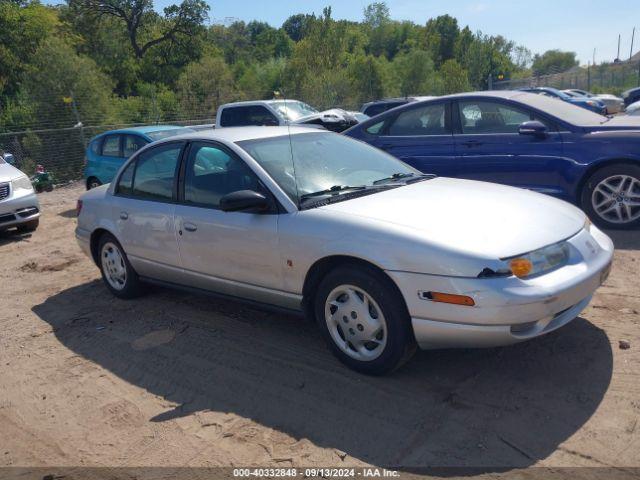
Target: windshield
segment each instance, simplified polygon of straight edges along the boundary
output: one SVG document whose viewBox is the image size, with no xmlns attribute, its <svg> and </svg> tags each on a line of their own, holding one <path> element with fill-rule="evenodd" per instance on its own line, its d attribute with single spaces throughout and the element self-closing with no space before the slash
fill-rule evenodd
<svg viewBox="0 0 640 480">
<path fill-rule="evenodd" d="M 421 175 L 418 171 L 384 152 L 364 143 L 338 134 L 326 132 L 312 132 L 237 142 L 240 146 L 260 164 L 293 201 L 299 204 L 302 197 L 339 186 L 375 186 L 377 181 L 400 175 Z"/>
<path fill-rule="evenodd" d="M 586 126 L 593 125 L 599 125 L 607 121 L 608 118 L 581 107 L 550 97 L 528 93 L 522 93 L 512 97 L 512 100 L 525 104 L 542 111 L 559 119 L 574 125 L 582 125 Z"/>
<path fill-rule="evenodd" d="M 287 120 L 293 121 L 305 116 L 313 114 L 318 113 L 318 110 L 305 103 L 298 101 L 288 101 L 284 102 L 280 102 L 273 105 L 272 106 Z"/>
<path fill-rule="evenodd" d="M 146 135 L 154 141 L 182 134 L 193 133 L 195 130 L 180 127 L 180 128 L 171 129 L 163 130 L 152 132 L 147 132 Z"/>
</svg>

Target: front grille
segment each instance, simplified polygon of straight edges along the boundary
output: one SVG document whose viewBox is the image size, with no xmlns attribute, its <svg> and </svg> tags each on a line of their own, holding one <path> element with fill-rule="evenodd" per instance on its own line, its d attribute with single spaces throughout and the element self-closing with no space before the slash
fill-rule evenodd
<svg viewBox="0 0 640 480">
<path fill-rule="evenodd" d="M 8 222 L 14 221 L 16 218 L 14 214 L 6 214 L 4 215 L 0 215 L 0 224 Z"/>
<path fill-rule="evenodd" d="M 0 183 L 0 200 L 2 200 L 8 197 L 10 192 L 10 183 Z"/>
</svg>

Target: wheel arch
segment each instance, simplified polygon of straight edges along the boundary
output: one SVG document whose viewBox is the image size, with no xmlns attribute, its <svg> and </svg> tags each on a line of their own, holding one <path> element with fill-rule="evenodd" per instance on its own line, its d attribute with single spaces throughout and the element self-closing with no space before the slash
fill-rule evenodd
<svg viewBox="0 0 640 480">
<path fill-rule="evenodd" d="M 90 240 L 90 248 L 91 254 L 95 264 L 100 268 L 98 246 L 99 248 L 100 238 L 105 234 L 109 234 L 115 237 L 113 233 L 107 229 L 102 227 L 98 227 L 91 233 Z"/>
<path fill-rule="evenodd" d="M 408 311 L 405 299 L 396 283 L 393 280 L 381 267 L 367 260 L 358 257 L 347 255 L 331 255 L 317 260 L 309 269 L 305 277 L 302 290 L 303 298 L 302 303 L 305 316 L 312 318 L 314 317 L 313 304 L 316 289 L 324 277 L 332 270 L 338 267 L 349 265 L 356 267 L 371 269 L 383 276 L 393 287 L 401 299 Z"/>
<path fill-rule="evenodd" d="M 92 176 L 88 176 L 85 182 L 85 187 L 88 191 L 89 187 L 89 184 L 92 179 L 95 179 L 102 184 L 102 183 L 99 178 L 95 175 L 90 175 Z"/>
<path fill-rule="evenodd" d="M 583 192 L 589 178 L 596 172 L 601 169 L 614 165 L 628 165 L 640 167 L 640 161 L 635 159 L 620 157 L 601 160 L 596 163 L 589 165 L 589 166 L 582 175 L 578 183 L 578 187 L 576 193 L 576 199 L 579 206 L 581 207 Z"/>
</svg>

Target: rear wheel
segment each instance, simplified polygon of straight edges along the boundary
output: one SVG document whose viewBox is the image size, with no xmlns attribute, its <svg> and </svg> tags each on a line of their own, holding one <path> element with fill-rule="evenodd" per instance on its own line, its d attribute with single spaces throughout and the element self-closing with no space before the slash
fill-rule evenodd
<svg viewBox="0 0 640 480">
<path fill-rule="evenodd" d="M 640 226 L 640 167 L 634 165 L 618 164 L 605 167 L 593 173 L 587 181 L 582 191 L 581 202 L 583 210 L 589 215 L 590 219 L 600 227 L 612 229 L 631 229 Z"/>
<path fill-rule="evenodd" d="M 141 283 L 137 274 L 130 264 L 119 242 L 110 234 L 104 233 L 100 239 L 98 250 L 99 256 L 99 265 L 104 283 L 114 296 L 125 299 L 134 298 L 138 296 L 142 293 Z"/>
<path fill-rule="evenodd" d="M 355 266 L 341 267 L 330 272 L 320 283 L 315 300 L 315 313 L 316 319 L 333 353 L 344 363 L 351 368 L 364 374 L 381 375 L 395 370 L 411 357 L 416 348 L 411 328 L 410 318 L 403 300 L 395 285 L 383 274 L 373 268 Z"/>
</svg>

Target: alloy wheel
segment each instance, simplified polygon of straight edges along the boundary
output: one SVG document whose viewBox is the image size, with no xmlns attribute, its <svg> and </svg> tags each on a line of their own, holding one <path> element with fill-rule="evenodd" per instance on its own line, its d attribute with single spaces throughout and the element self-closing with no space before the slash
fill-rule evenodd
<svg viewBox="0 0 640 480">
<path fill-rule="evenodd" d="M 591 200 L 593 209 L 601 218 L 611 223 L 622 224 L 632 222 L 640 218 L 640 180 L 630 175 L 614 175 L 604 179 L 597 184 L 593 191 Z"/>
</svg>

